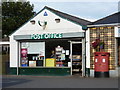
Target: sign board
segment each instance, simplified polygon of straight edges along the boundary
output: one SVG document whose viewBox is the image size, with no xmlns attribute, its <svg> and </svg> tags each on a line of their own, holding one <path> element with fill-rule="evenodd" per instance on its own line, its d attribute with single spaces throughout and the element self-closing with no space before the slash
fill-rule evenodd
<svg viewBox="0 0 120 90">
<path fill-rule="evenodd" d="M 57 38 L 62 38 L 63 36 L 63 34 L 61 33 L 57 33 L 59 34 L 55 33 L 53 34 L 35 34 L 31 35 L 31 39 L 44 39 Z"/>
<path fill-rule="evenodd" d="M 72 32 L 68 33 L 48 33 L 44 34 L 46 33 L 42 34 L 37 34 L 23 35 L 16 35 L 14 36 L 14 40 L 22 40 L 31 39 L 29 40 L 34 39 L 32 40 L 39 39 L 46 39 L 59 38 L 76 38 L 74 37 L 84 38 L 85 37 L 85 33 L 83 32 Z"/>
<path fill-rule="evenodd" d="M 120 28 L 118 27 L 116 27 L 115 30 L 115 37 L 120 37 Z"/>
</svg>

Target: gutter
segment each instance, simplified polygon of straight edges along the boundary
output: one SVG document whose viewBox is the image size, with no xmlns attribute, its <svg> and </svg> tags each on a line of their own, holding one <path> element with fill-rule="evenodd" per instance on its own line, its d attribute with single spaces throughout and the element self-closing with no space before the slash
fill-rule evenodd
<svg viewBox="0 0 120 90">
<path fill-rule="evenodd" d="M 6 41 L 2 41 L 4 42 L 0 42 L 0 45 L 6 44 L 10 44 L 10 42 Z"/>
<path fill-rule="evenodd" d="M 115 23 L 111 24 L 104 24 L 92 25 L 87 25 L 88 28 L 92 27 L 96 27 L 103 26 L 101 27 L 106 26 L 120 26 L 120 23 Z"/>
</svg>

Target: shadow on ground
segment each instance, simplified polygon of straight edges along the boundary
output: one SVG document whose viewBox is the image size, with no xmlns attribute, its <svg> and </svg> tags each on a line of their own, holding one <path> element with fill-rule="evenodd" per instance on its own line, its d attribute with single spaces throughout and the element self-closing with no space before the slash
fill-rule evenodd
<svg viewBox="0 0 120 90">
<path fill-rule="evenodd" d="M 22 79 L 18 78 L 20 79 L 14 78 L 4 78 L 6 77 L 2 78 L 2 88 L 8 88 L 10 86 L 14 86 L 20 84 L 26 83 L 31 81 L 32 80 Z"/>
</svg>

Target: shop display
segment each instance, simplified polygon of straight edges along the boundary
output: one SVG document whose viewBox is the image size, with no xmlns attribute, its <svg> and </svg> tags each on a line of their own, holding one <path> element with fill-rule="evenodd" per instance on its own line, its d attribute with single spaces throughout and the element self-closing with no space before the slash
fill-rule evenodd
<svg viewBox="0 0 120 90">
<path fill-rule="evenodd" d="M 63 67 L 64 65 L 63 64 L 65 63 L 61 62 L 56 62 L 56 67 Z"/>
<path fill-rule="evenodd" d="M 68 67 L 71 67 L 71 62 L 68 62 Z"/>
<path fill-rule="evenodd" d="M 81 58 L 81 56 L 79 55 L 72 55 L 73 62 L 74 60 L 77 61 L 75 60 L 80 60 Z"/>
<path fill-rule="evenodd" d="M 36 66 L 43 66 L 43 60 L 37 60 L 36 62 Z"/>
<path fill-rule="evenodd" d="M 65 54 L 61 54 L 61 59 L 59 60 L 65 60 Z"/>
<path fill-rule="evenodd" d="M 26 67 L 24 66 L 28 66 L 28 62 L 27 57 L 22 57 L 22 59 L 21 66 Z"/>
<path fill-rule="evenodd" d="M 59 46 L 55 48 L 55 52 L 56 60 L 56 66 L 59 67 L 60 67 L 64 66 L 62 61 L 65 60 L 65 50 L 63 49 L 64 48 Z"/>
<path fill-rule="evenodd" d="M 29 59 L 29 67 L 36 67 L 36 61 L 31 60 L 31 62 Z"/>
<path fill-rule="evenodd" d="M 65 54 L 68 55 L 69 55 L 69 50 L 66 50 Z"/>
<path fill-rule="evenodd" d="M 26 67 L 24 66 L 28 66 L 28 62 L 27 53 L 27 48 L 22 48 L 21 51 L 21 66 Z"/>
<path fill-rule="evenodd" d="M 21 57 L 27 57 L 27 48 L 23 48 L 22 50 L 21 48 Z"/>
<path fill-rule="evenodd" d="M 55 59 L 53 58 L 47 58 L 46 61 L 46 67 L 55 67 L 56 66 Z"/>
<path fill-rule="evenodd" d="M 36 55 L 38 56 L 32 56 L 32 60 L 35 61 L 36 61 L 36 66 L 43 66 L 44 56 Z"/>
<path fill-rule="evenodd" d="M 82 59 L 81 55 L 72 55 L 72 68 L 74 72 L 79 72 L 82 68 Z"/>
<path fill-rule="evenodd" d="M 41 66 L 50 67 L 66 67 L 68 66 L 69 50 L 64 50 L 63 47 L 62 47 L 58 45 L 56 48 L 54 46 L 54 51 L 52 48 L 51 53 L 52 51 L 51 57 L 49 54 L 49 57 L 45 59 L 45 49 L 44 51 L 41 47 L 38 54 L 38 50 L 33 52 L 32 48 L 33 49 L 36 48 L 36 43 L 38 48 L 38 44 L 39 44 L 41 43 L 37 43 L 29 42 L 29 45 L 25 44 L 27 43 L 22 43 L 21 46 L 21 66 L 25 66 L 34 67 L 40 66 L 43 67 Z M 42 46 L 43 48 L 43 45 Z"/>
</svg>

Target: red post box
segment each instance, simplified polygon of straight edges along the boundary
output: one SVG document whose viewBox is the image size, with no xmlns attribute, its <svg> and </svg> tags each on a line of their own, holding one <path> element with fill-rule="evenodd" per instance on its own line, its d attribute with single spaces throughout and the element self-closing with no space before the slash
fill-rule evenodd
<svg viewBox="0 0 120 90">
<path fill-rule="evenodd" d="M 94 55 L 95 56 L 94 63 L 95 66 L 94 71 L 95 71 L 94 74 L 95 77 L 109 77 L 109 59 L 110 53 L 106 52 L 95 52 Z"/>
</svg>

